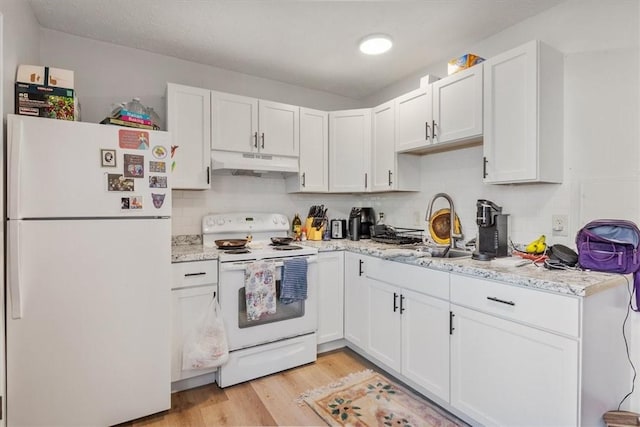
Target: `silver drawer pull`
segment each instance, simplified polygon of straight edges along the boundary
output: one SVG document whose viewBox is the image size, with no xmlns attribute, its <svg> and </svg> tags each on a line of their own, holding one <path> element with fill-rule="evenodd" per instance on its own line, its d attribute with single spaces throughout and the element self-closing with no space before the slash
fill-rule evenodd
<svg viewBox="0 0 640 427">
<path fill-rule="evenodd" d="M 515 306 L 515 302 L 511 301 L 507 301 L 499 299 L 495 297 L 487 297 L 487 299 L 493 301 L 508 305 Z"/>
<path fill-rule="evenodd" d="M 185 277 L 198 276 L 202 275 L 206 275 L 206 272 L 200 272 L 196 273 L 190 273 L 184 274 Z"/>
</svg>

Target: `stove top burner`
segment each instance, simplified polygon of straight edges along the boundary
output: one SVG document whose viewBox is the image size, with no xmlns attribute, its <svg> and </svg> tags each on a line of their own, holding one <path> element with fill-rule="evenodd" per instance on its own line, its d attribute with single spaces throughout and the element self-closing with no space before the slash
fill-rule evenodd
<svg viewBox="0 0 640 427">
<path fill-rule="evenodd" d="M 301 246 L 293 245 L 274 245 L 273 248 L 275 250 L 295 250 L 302 249 L 302 247 Z"/>
</svg>

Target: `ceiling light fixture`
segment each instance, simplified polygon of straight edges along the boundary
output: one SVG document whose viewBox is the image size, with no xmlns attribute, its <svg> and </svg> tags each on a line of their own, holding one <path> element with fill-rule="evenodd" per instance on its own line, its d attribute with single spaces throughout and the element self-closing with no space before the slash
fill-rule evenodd
<svg viewBox="0 0 640 427">
<path fill-rule="evenodd" d="M 361 41 L 359 47 L 361 52 L 368 55 L 376 55 L 381 54 L 388 51 L 392 46 L 392 42 L 391 38 L 387 35 L 383 34 L 374 34 L 366 37 Z"/>
</svg>

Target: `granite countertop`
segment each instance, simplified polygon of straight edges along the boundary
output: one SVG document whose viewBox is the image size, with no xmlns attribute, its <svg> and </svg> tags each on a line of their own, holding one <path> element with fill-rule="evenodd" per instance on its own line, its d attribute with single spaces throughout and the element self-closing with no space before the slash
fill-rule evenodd
<svg viewBox="0 0 640 427">
<path fill-rule="evenodd" d="M 516 268 L 515 264 L 523 260 L 517 257 L 502 258 L 490 261 L 479 261 L 468 258 L 457 259 L 435 258 L 426 253 L 414 249 L 365 240 L 353 241 L 345 239 L 341 240 L 296 242 L 303 245 L 317 248 L 321 252 L 344 250 L 408 264 L 421 266 L 438 270 L 495 280 L 516 285 L 576 296 L 588 296 L 605 289 L 627 283 L 624 275 L 575 270 L 549 270 L 531 263 Z M 172 242 L 172 263 L 218 259 L 219 250 L 210 248 L 203 248 L 198 235 L 191 238 L 176 236 Z"/>
</svg>

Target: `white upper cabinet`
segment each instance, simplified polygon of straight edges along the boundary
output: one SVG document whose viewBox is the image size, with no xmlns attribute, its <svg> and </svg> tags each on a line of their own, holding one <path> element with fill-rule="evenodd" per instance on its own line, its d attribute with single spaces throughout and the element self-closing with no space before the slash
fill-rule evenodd
<svg viewBox="0 0 640 427">
<path fill-rule="evenodd" d="M 432 89 L 430 84 L 427 88 L 421 88 L 410 92 L 395 99 L 395 119 L 396 152 L 406 152 L 421 149 L 431 144 L 432 99 Z"/>
<path fill-rule="evenodd" d="M 329 168 L 328 132 L 329 130 L 327 112 L 304 108 L 300 108 L 300 123 L 299 174 L 287 177 L 286 186 L 287 192 L 328 192 L 328 180 Z"/>
<path fill-rule="evenodd" d="M 296 106 L 268 101 L 259 100 L 259 119 L 260 153 L 281 156 L 299 156 L 299 112 L 300 108 Z"/>
<path fill-rule="evenodd" d="M 456 73 L 433 83 L 432 87 L 433 93 L 433 115 L 431 131 L 432 144 L 442 144 L 460 141 L 478 140 L 482 137 L 483 129 L 483 66 L 480 64 Z"/>
<path fill-rule="evenodd" d="M 258 99 L 220 92 L 211 91 L 212 131 L 212 149 L 217 150 L 247 152 L 258 152 L 259 145 L 258 140 Z"/>
<path fill-rule="evenodd" d="M 395 99 L 396 115 L 396 151 L 400 153 L 422 153 L 439 150 L 449 147 L 480 141 L 482 137 L 483 97 L 482 65 L 480 64 L 429 84 L 426 88 L 414 90 Z"/>
<path fill-rule="evenodd" d="M 397 154 L 395 150 L 396 132 L 395 127 L 396 115 L 395 111 L 396 105 L 394 101 L 390 101 L 372 109 L 372 129 L 371 152 L 372 163 L 371 172 L 371 185 L 369 190 L 373 192 L 399 190 L 418 191 L 420 183 L 420 175 L 419 158 L 413 155 Z"/>
<path fill-rule="evenodd" d="M 371 120 L 371 109 L 357 109 L 329 112 L 329 153 L 330 157 L 329 166 L 329 187 L 331 192 L 361 192 L 368 191 L 370 184 L 370 172 Z"/>
<path fill-rule="evenodd" d="M 538 41 L 533 41 L 484 61 L 484 182 L 498 184 L 536 182 L 562 182 L 563 166 L 563 55 L 552 48 Z"/>
<path fill-rule="evenodd" d="M 217 150 L 252 153 L 259 153 L 267 155 L 288 156 L 298 157 L 299 149 L 299 107 L 291 105 L 262 100 L 238 95 L 212 91 L 211 96 L 212 124 L 212 149 Z"/>
<path fill-rule="evenodd" d="M 390 101 L 377 107 L 372 110 L 372 144 L 371 148 L 372 162 L 372 166 L 371 191 L 383 191 L 393 189 L 393 182 L 395 179 L 396 166 L 395 168 L 395 131 L 394 102 Z"/>
<path fill-rule="evenodd" d="M 175 167 L 172 171 L 172 189 L 210 189 L 211 118 L 210 109 L 210 91 L 203 89 L 168 83 L 167 88 L 167 130 L 171 133 L 172 145 L 177 146 L 171 161 L 167 162 L 167 168 L 171 168 L 171 163 L 175 161 Z"/>
</svg>

